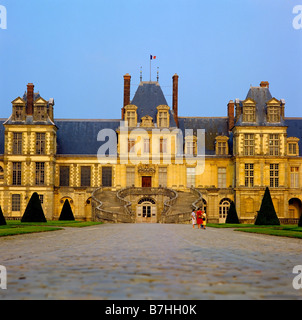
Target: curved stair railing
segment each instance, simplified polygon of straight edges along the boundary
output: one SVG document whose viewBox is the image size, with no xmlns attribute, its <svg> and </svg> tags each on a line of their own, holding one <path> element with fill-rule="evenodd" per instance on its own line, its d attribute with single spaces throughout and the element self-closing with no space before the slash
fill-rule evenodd
<svg viewBox="0 0 302 320">
<path fill-rule="evenodd" d="M 192 210 L 197 210 L 198 210 L 199 206 L 197 205 L 203 198 L 202 194 L 200 191 L 193 187 L 191 187 L 190 190 L 190 192 L 194 194 L 197 198 L 192 204 L 192 209 L 190 212 L 186 212 L 173 214 L 169 215 L 166 216 L 163 222 L 166 223 L 190 223 L 191 219 Z"/>
<path fill-rule="evenodd" d="M 98 220 L 118 223 L 119 222 L 125 223 L 129 223 L 133 222 L 131 217 L 127 214 L 123 213 L 119 213 L 103 209 L 102 207 L 103 205 L 102 201 L 99 198 L 99 194 L 103 192 L 103 187 L 100 187 L 95 190 L 92 194 L 92 218 L 95 222 L 96 221 Z"/>
</svg>

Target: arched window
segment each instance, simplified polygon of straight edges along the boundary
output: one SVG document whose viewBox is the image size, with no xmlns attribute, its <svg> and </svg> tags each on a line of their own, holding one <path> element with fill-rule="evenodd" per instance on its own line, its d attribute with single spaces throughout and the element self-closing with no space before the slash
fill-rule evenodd
<svg viewBox="0 0 302 320">
<path fill-rule="evenodd" d="M 0 166 L 0 180 L 4 179 L 4 170 L 2 166 Z"/>
<path fill-rule="evenodd" d="M 139 204 L 141 204 L 145 202 L 149 202 L 153 204 L 155 204 L 155 201 L 151 198 L 150 198 L 144 197 L 146 198 L 142 198 L 138 203 Z"/>
<path fill-rule="evenodd" d="M 230 206 L 231 202 L 231 200 L 227 198 L 225 198 L 221 200 L 219 206 L 219 218 L 222 219 L 226 219 Z"/>
</svg>

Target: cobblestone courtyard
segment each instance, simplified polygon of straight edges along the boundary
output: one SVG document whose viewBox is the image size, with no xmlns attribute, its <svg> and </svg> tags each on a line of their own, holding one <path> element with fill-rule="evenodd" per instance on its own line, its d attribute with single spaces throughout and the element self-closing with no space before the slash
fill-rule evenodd
<svg viewBox="0 0 302 320">
<path fill-rule="evenodd" d="M 0 238 L 0 264 L 8 269 L 7 290 L 0 290 L 0 299 L 114 299 L 118 300 L 155 299 L 159 300 L 178 299 L 302 299 L 302 290 L 293 290 L 292 281 L 295 276 L 292 272 L 295 265 L 302 265 L 302 240 L 234 232 L 229 229 L 221 229 L 193 230 L 190 225 L 138 224 L 108 224 L 79 229 L 69 228 L 62 231 Z"/>
</svg>

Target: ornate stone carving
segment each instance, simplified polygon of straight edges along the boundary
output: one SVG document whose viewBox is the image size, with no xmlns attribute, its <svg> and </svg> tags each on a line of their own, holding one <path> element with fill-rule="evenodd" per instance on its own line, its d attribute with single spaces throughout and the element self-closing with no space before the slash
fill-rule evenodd
<svg viewBox="0 0 302 320">
<path fill-rule="evenodd" d="M 143 165 L 139 165 L 138 169 L 138 173 L 144 175 L 142 174 L 154 175 L 156 172 L 156 167 L 154 165 L 142 164 Z"/>
</svg>

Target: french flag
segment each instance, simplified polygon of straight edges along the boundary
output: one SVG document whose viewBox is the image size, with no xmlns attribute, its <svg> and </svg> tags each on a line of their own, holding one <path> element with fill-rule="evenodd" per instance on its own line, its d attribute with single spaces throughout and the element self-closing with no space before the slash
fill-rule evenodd
<svg viewBox="0 0 302 320">
<path fill-rule="evenodd" d="M 156 56 L 150 55 L 150 60 L 152 60 L 156 59 Z"/>
</svg>

